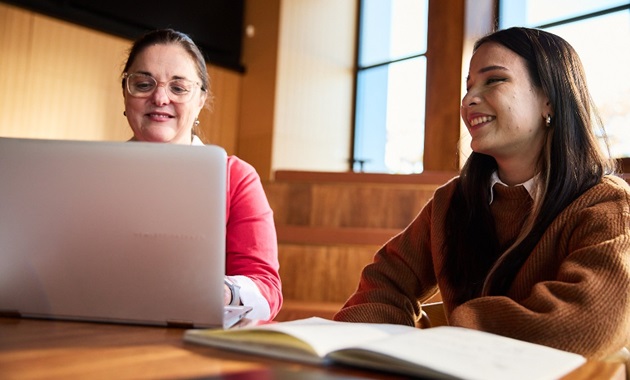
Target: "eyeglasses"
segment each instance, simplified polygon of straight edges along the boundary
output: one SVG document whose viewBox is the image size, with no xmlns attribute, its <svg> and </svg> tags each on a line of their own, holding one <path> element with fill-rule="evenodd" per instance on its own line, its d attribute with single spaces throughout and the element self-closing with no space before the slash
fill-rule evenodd
<svg viewBox="0 0 630 380">
<path fill-rule="evenodd" d="M 138 73 L 129 74 L 124 72 L 123 77 L 126 82 L 126 87 L 129 94 L 134 97 L 141 98 L 146 98 L 152 95 L 158 86 L 164 86 L 167 95 L 170 100 L 177 103 L 184 103 L 191 100 L 195 87 L 201 88 L 202 84 L 185 79 L 175 79 L 165 82 L 158 82 L 156 79 L 149 75 Z"/>
</svg>

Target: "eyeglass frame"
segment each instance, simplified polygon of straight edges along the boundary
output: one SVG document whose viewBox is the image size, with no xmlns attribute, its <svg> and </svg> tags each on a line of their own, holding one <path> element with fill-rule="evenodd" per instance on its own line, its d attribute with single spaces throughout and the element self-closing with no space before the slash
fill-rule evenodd
<svg viewBox="0 0 630 380">
<path fill-rule="evenodd" d="M 153 95 L 157 88 L 161 86 L 165 88 L 165 92 L 167 96 L 172 102 L 179 103 L 186 103 L 192 100 L 193 94 L 194 89 L 187 90 L 186 95 L 190 97 L 183 101 L 175 100 L 170 96 L 178 96 L 171 92 L 169 85 L 170 83 L 176 81 L 182 81 L 191 83 L 194 86 L 199 87 L 200 91 L 206 92 L 201 83 L 191 80 L 184 78 L 177 78 L 173 79 L 163 82 L 159 81 L 151 75 L 142 73 L 132 73 L 124 72 L 122 76 L 125 83 L 125 88 L 128 94 L 133 97 L 138 98 L 147 98 Z M 129 86 L 129 79 L 133 76 L 139 76 L 148 78 L 152 79 L 155 83 L 155 87 L 151 91 L 145 92 L 141 92 L 142 95 L 146 94 L 146 96 L 139 96 L 137 93 L 133 94 Z"/>
</svg>

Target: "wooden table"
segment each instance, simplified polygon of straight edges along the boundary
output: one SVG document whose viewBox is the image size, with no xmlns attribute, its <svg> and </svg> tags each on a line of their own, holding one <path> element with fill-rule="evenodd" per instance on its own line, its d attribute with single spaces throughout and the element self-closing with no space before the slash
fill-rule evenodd
<svg viewBox="0 0 630 380">
<path fill-rule="evenodd" d="M 129 379 L 199 378 L 232 380 L 313 379 L 406 379 L 406 377 L 341 367 L 318 367 L 235 353 L 184 342 L 182 338 L 184 329 L 108 324 L 5 318 L 0 318 L 0 379 Z M 625 379 L 624 367 L 620 364 L 590 362 L 563 378 L 567 380 Z"/>
</svg>

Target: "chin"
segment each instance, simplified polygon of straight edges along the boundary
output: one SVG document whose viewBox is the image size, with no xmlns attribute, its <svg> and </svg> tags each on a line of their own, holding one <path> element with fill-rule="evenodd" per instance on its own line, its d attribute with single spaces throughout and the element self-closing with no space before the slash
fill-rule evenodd
<svg viewBox="0 0 630 380">
<path fill-rule="evenodd" d="M 139 141 L 149 142 L 160 143 L 167 143 L 171 140 L 162 136 L 149 136 L 143 135 L 141 136 L 136 136 L 136 140 Z"/>
<path fill-rule="evenodd" d="M 172 140 L 177 138 L 177 134 L 172 132 L 174 131 L 170 130 L 145 130 L 144 133 L 140 133 L 136 135 L 136 138 L 141 141 L 152 142 L 158 142 L 167 143 L 172 141 Z"/>
</svg>

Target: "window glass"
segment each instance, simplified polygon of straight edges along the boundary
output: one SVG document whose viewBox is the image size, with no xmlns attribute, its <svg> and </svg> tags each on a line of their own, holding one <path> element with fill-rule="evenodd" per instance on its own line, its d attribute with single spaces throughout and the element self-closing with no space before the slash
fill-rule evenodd
<svg viewBox="0 0 630 380">
<path fill-rule="evenodd" d="M 385 164 L 389 172 L 409 174 L 421 172 L 423 168 L 422 162 L 424 143 L 424 128 L 426 77 L 426 57 L 421 57 L 396 63 L 390 65 L 386 123 L 387 136 L 385 147 Z"/>
<path fill-rule="evenodd" d="M 362 0 L 359 66 L 363 67 L 370 66 L 425 53 L 426 49 L 426 42 L 428 1 L 408 0 Z"/>
<path fill-rule="evenodd" d="M 416 173 L 422 171 L 422 162 L 424 142 L 424 118 L 426 83 L 426 61 L 428 1 L 408 0 L 363 0 L 362 4 L 357 80 L 353 167 L 354 171 L 393 173 Z"/>
<path fill-rule="evenodd" d="M 608 140 L 613 157 L 630 157 L 630 24 L 630 11 L 627 10 L 546 29 L 565 38 L 577 51 L 585 68 L 589 89 L 594 99 L 608 135 Z M 612 30 L 618 38 L 609 38 Z M 588 33 L 583 32 L 588 29 Z"/>
<path fill-rule="evenodd" d="M 596 0 L 562 0 L 550 2 L 545 0 L 501 0 L 500 5 L 500 24 L 502 28 L 516 25 L 532 27 L 541 27 L 550 23 L 555 24 L 545 29 L 566 39 L 577 51 L 585 68 L 588 85 L 604 124 L 612 156 L 617 158 L 630 156 L 630 81 L 630 1 Z M 584 16 L 577 19 L 571 19 L 577 16 Z"/>
<path fill-rule="evenodd" d="M 386 137 L 387 92 L 388 66 L 379 66 L 369 70 L 359 71 L 357 79 L 356 118 L 355 122 L 354 153 L 353 171 L 362 172 L 387 172 L 384 161 Z"/>
<path fill-rule="evenodd" d="M 424 143 L 424 127 L 426 76 L 426 57 L 418 57 L 363 71 L 359 74 L 355 144 L 355 161 L 353 167 L 353 171 L 395 173 L 417 173 L 423 170 L 422 162 Z"/>
<path fill-rule="evenodd" d="M 537 26 L 548 24 L 554 22 L 608 9 L 619 6 L 628 4 L 628 0 L 555 0 L 551 1 L 547 0 L 503 0 L 500 4 L 500 22 L 501 28 L 506 28 L 512 26 Z"/>
</svg>

